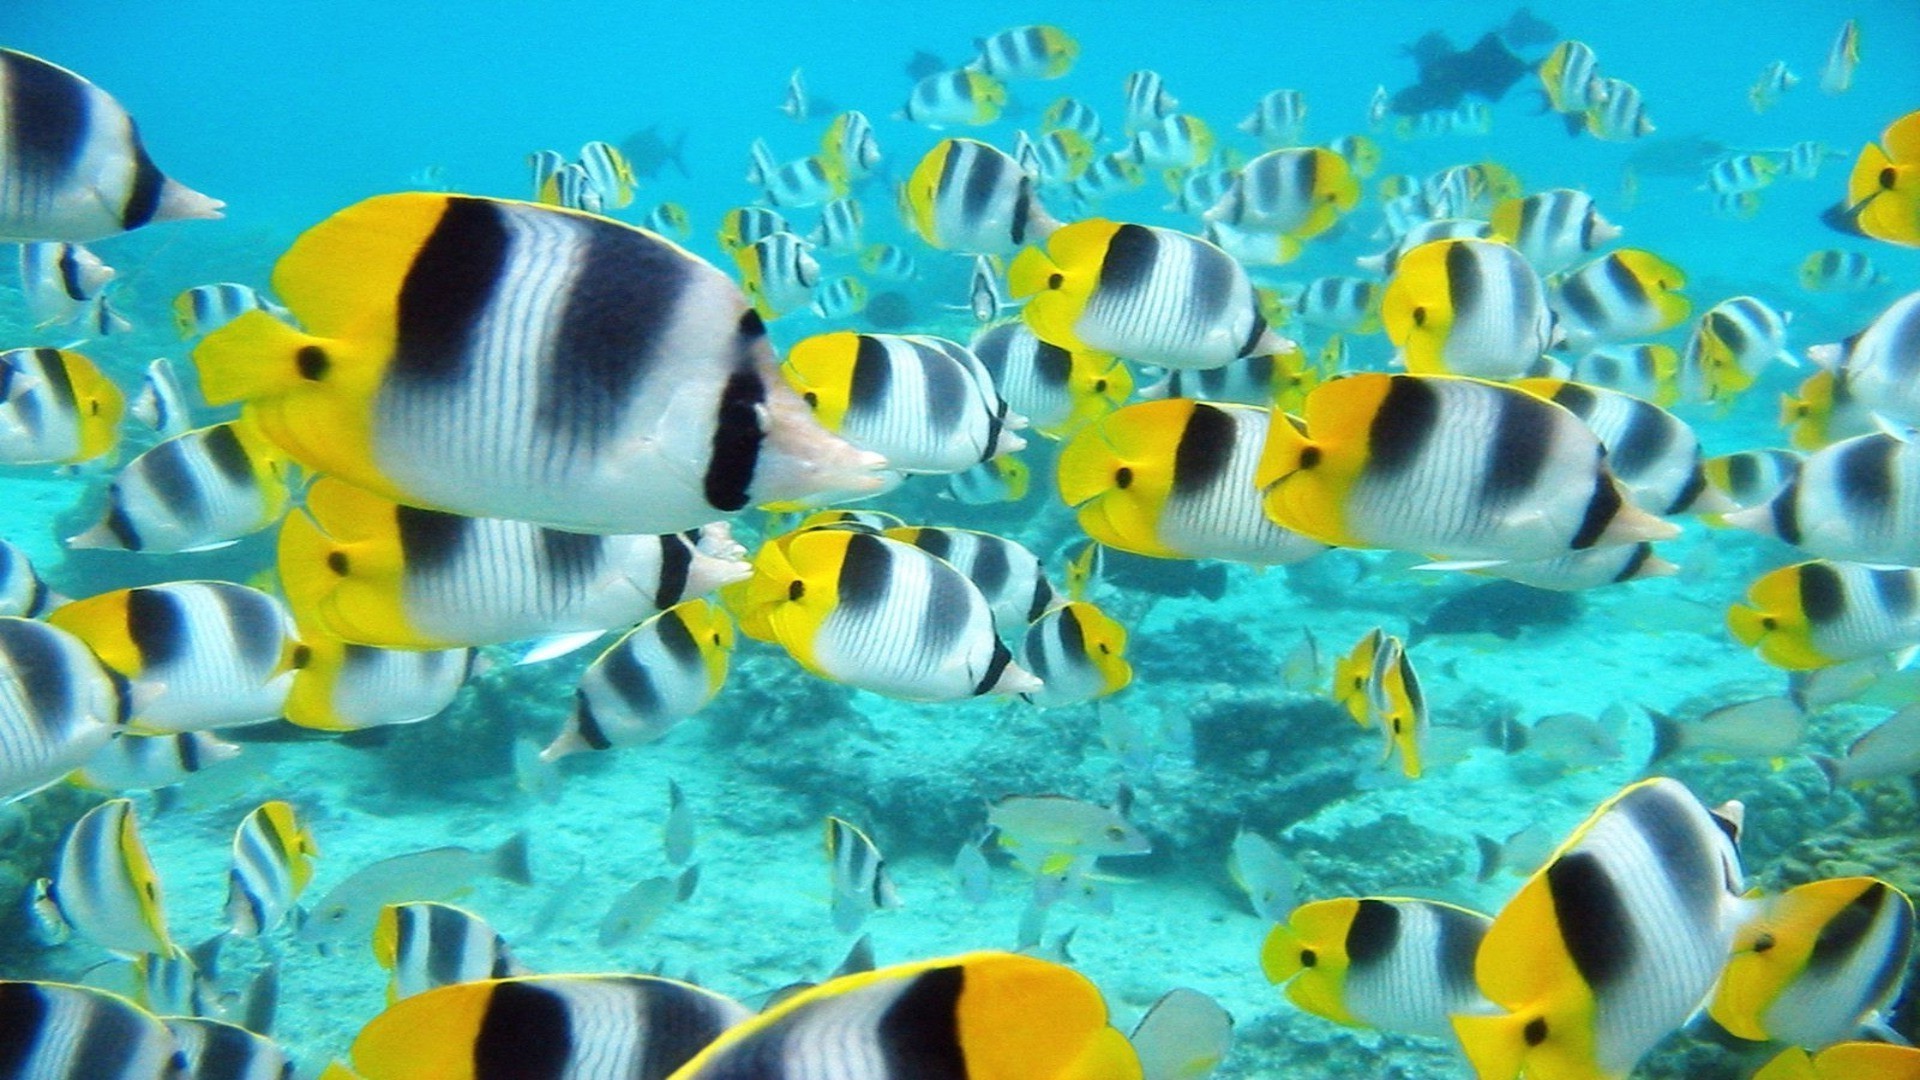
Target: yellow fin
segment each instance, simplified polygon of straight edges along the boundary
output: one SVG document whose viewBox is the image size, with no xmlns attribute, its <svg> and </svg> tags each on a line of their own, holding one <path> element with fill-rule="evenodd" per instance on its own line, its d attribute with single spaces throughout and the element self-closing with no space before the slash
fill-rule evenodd
<svg viewBox="0 0 1920 1080">
<path fill-rule="evenodd" d="M 342 210 L 302 234 L 274 267 L 272 288 L 314 336 L 388 346 L 375 352 L 382 356 L 391 348 L 401 289 L 416 256 L 455 200 L 472 201 L 468 196 L 415 192 L 375 196 Z"/>
<path fill-rule="evenodd" d="M 1898 118 L 1883 131 L 1882 143 L 1887 153 L 1893 160 L 1902 164 L 1920 164 L 1920 109 Z"/>
</svg>

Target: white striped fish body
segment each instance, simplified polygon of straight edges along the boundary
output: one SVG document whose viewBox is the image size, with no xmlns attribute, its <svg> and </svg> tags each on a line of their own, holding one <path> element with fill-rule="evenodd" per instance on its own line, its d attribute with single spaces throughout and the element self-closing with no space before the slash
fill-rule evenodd
<svg viewBox="0 0 1920 1080">
<path fill-rule="evenodd" d="M 1664 516 L 1688 512 L 1698 507 L 1710 512 L 1725 512 L 1734 506 L 1708 490 L 1699 440 L 1689 425 L 1671 413 L 1637 397 L 1617 391 L 1557 380 L 1521 380 L 1516 385 L 1535 392 L 1572 412 L 1584 422 L 1607 450 L 1607 467 L 1623 485 L 1630 500 L 1651 513 Z"/>
<path fill-rule="evenodd" d="M 378 961 L 392 972 L 389 1001 L 411 997 L 445 985 L 528 974 L 515 959 L 505 940 L 482 917 L 448 904 L 422 901 L 388 905 L 382 909 L 374 934 L 374 951 Z"/>
<path fill-rule="evenodd" d="M 1586 109 L 1586 126 L 1589 133 L 1604 141 L 1628 141 L 1650 135 L 1656 128 L 1647 115 L 1642 95 L 1636 86 L 1617 78 L 1601 77 L 1594 95 L 1595 102 Z"/>
<path fill-rule="evenodd" d="M 1393 246 L 1378 255 L 1365 257 L 1355 260 L 1361 269 L 1388 276 L 1392 275 L 1401 257 L 1407 252 L 1426 243 L 1448 239 L 1487 239 L 1493 236 L 1489 222 L 1464 218 L 1443 218 L 1435 220 L 1423 220 L 1413 224 L 1397 239 Z"/>
<path fill-rule="evenodd" d="M 1190 369 L 1217 367 L 1255 351 L 1268 333 L 1250 279 L 1231 257 L 1210 243 L 1171 230 L 1122 224 L 1114 233 L 1097 268 L 1099 285 L 1073 325 L 1077 336 L 1091 348 L 1145 364 Z"/>
<path fill-rule="evenodd" d="M 821 210 L 819 224 L 811 236 L 812 241 L 821 251 L 844 254 L 857 252 L 863 248 L 862 232 L 863 216 L 859 202 L 850 198 L 839 198 L 827 203 Z"/>
<path fill-rule="evenodd" d="M 1042 689 L 1022 696 L 1031 703 L 1045 707 L 1056 707 L 1090 702 L 1117 692 L 1129 684 L 1133 672 L 1122 656 L 1126 639 L 1124 628 L 1089 603 L 1074 601 L 1056 605 L 1033 621 L 1020 639 L 1017 660 L 1043 682 Z"/>
<path fill-rule="evenodd" d="M 0 351 L 0 464 L 71 463 L 97 456 L 111 448 L 117 437 L 110 429 L 117 424 L 125 404 L 119 393 L 90 360 L 70 351 L 47 348 L 26 348 Z M 97 431 L 103 423 L 109 429 L 104 440 Z"/>
<path fill-rule="evenodd" d="M 993 378 L 996 392 L 1006 399 L 1006 404 L 1038 429 L 1052 429 L 1067 422 L 1075 406 L 1069 378 L 1073 369 L 1073 353 L 1039 339 L 1028 326 L 1017 319 L 973 334 L 972 350 Z"/>
<path fill-rule="evenodd" d="M 190 1076 L 173 1036 L 162 1022 L 124 998 L 98 989 L 44 982 L 0 981 L 0 1015 L 7 1016 L 17 1058 L 11 1058 L 13 1075 L 24 1080 L 147 1080 Z"/>
<path fill-rule="evenodd" d="M 0 616 L 37 618 L 52 606 L 53 594 L 31 563 L 26 553 L 13 544 L 0 539 Z"/>
<path fill-rule="evenodd" d="M 312 844 L 289 804 L 272 801 L 250 812 L 237 828 L 233 841 L 226 912 L 233 935 L 256 938 L 281 926 L 311 878 Z"/>
<path fill-rule="evenodd" d="M 938 144 L 922 158 L 907 182 L 905 199 L 908 223 L 926 243 L 941 250 L 980 255 L 1005 255 L 1049 234 L 1054 224 L 1034 195 L 1033 180 L 1014 157 L 986 143 L 970 139 L 949 139 Z"/>
<path fill-rule="evenodd" d="M 1559 188 L 1533 194 L 1495 208 L 1494 224 L 1528 260 L 1541 276 L 1551 276 L 1567 269 L 1585 256 L 1618 236 L 1620 230 L 1602 216 L 1590 195 L 1577 189 Z"/>
<path fill-rule="evenodd" d="M 1232 225 L 1245 230 L 1272 233 L 1292 233 L 1305 227 L 1324 202 L 1320 196 L 1319 172 L 1329 161 L 1338 162 L 1338 156 L 1317 148 L 1298 147 L 1269 151 L 1250 160 L 1238 173 L 1234 186 L 1203 215 L 1208 221 Z"/>
<path fill-rule="evenodd" d="M 1513 1012 L 1507 1017 L 1464 1019 L 1455 1024 L 1471 1060 L 1479 1063 L 1498 1042 L 1523 1041 L 1514 1057 L 1524 1061 L 1531 1048 L 1554 1042 L 1564 1056 L 1585 1043 L 1591 1049 L 1578 1064 L 1601 1076 L 1625 1076 L 1654 1045 L 1680 1027 L 1706 998 L 1727 959 L 1737 926 L 1752 913 L 1740 898 L 1742 875 L 1731 831 L 1678 782 L 1661 778 L 1636 783 L 1601 807 L 1495 918 L 1476 960 L 1476 980 L 1491 1000 Z M 1542 941 L 1532 929 L 1543 921 L 1552 935 Z M 1570 1024 L 1585 1029 L 1577 1033 L 1562 1030 Z M 1529 924 L 1524 936 L 1513 928 Z"/>
<path fill-rule="evenodd" d="M 792 386 L 815 404 L 825 426 L 859 446 L 884 456 L 892 468 L 908 473 L 951 474 L 1026 445 L 1008 430 L 1009 417 L 982 366 L 964 347 L 939 339 L 897 335 L 836 333 L 801 341 L 791 350 L 783 372 Z"/>
<path fill-rule="evenodd" d="M 830 867 L 833 916 L 836 928 L 843 933 L 854 933 L 873 911 L 897 908 L 900 902 L 880 852 L 872 840 L 857 827 L 839 818 L 830 816 L 826 823 L 826 846 Z"/>
<path fill-rule="evenodd" d="M 988 74 L 1007 80 L 1042 80 L 1056 78 L 1066 74 L 1078 54 L 1078 45 L 1059 28 L 1048 25 L 1026 25 L 1005 30 L 974 42 L 980 55 L 975 63 Z"/>
<path fill-rule="evenodd" d="M 1345 976 L 1343 1002 L 1356 1021 L 1381 1030 L 1441 1039 L 1451 1033 L 1450 1016 L 1461 1013 L 1483 1013 L 1493 1010 L 1473 981 L 1473 959 L 1491 919 L 1476 912 L 1432 901 L 1392 898 L 1362 898 L 1344 941 L 1349 965 Z"/>
<path fill-rule="evenodd" d="M 1624 248 L 1591 261 L 1563 277 L 1550 290 L 1549 302 L 1569 342 L 1582 349 L 1597 344 L 1627 341 L 1660 333 L 1683 319 L 1688 306 L 1675 290 L 1683 283 L 1676 273 L 1669 278 L 1666 264 L 1648 253 Z"/>
<path fill-rule="evenodd" d="M 1293 305 L 1295 312 L 1306 325 L 1334 332 L 1366 332 L 1363 327 L 1376 319 L 1381 285 L 1367 279 L 1337 276 L 1327 276 L 1314 279 L 1306 284 Z"/>
<path fill-rule="evenodd" d="M 485 636 L 489 640 L 514 640 L 546 633 L 562 633 L 624 626 L 683 599 L 745 576 L 744 563 L 717 559 L 700 552 L 680 534 L 591 536 L 562 533 L 498 519 L 468 519 L 473 555 L 442 571 L 409 575 L 405 602 L 423 631 L 449 641 Z"/>
<path fill-rule="evenodd" d="M 114 270 L 82 245 L 67 243 L 29 243 L 21 245 L 20 256 L 21 289 L 29 314 L 38 326 L 69 322 L 79 313 L 83 304 L 97 296 L 115 274 Z"/>
<path fill-rule="evenodd" d="M 54 627 L 20 618 L 0 618 L 0 804 L 37 791 L 87 762 L 121 730 L 126 708 L 121 686 L 78 638 Z"/>
<path fill-rule="evenodd" d="M 602 652 L 584 671 L 576 687 L 574 712 L 565 730 L 541 755 L 549 761 L 573 752 L 643 744 L 657 740 L 681 720 L 703 709 L 717 694 L 726 677 L 733 630 L 722 615 L 708 605 L 682 605 L 647 620 Z"/>
<path fill-rule="evenodd" d="M 874 591 L 847 590 L 843 574 L 841 603 L 812 645 L 824 670 L 859 674 L 856 685 L 912 700 L 939 700 L 972 696 L 982 692 L 981 682 L 996 666 L 996 653 L 1006 650 L 994 633 L 992 613 L 984 597 L 962 574 L 937 558 L 898 541 L 880 541 L 877 551 L 853 555 L 879 538 L 857 538 L 849 547 L 849 561 L 857 561 L 854 575 L 884 576 Z"/>
<path fill-rule="evenodd" d="M 146 153 L 131 117 L 111 95 L 75 73 L 22 52 L 0 48 L 0 182 L 0 242 L 93 241 L 156 221 L 220 217 L 221 203 L 189 189 L 161 173 Z"/>
<path fill-rule="evenodd" d="M 287 309 L 263 295 L 251 286 L 233 282 L 219 282 L 192 287 L 177 295 L 173 304 L 177 327 L 183 339 L 211 333 L 249 311 L 261 310 L 285 322 L 292 317 Z"/>
<path fill-rule="evenodd" d="M 183 732 L 244 724 L 273 718 L 281 713 L 292 680 L 291 659 L 295 643 L 292 621 L 276 597 L 248 587 L 221 581 L 180 581 L 102 594 L 58 608 L 48 620 L 75 633 L 132 683 L 134 728 L 147 733 Z"/>
<path fill-rule="evenodd" d="M 911 89 L 903 110 L 904 119 L 937 129 L 953 125 L 975 126 L 989 123 L 998 118 L 1005 101 L 1005 89 L 992 77 L 983 73 L 960 69 L 930 75 L 918 81 Z"/>
<path fill-rule="evenodd" d="M 553 1076 L 581 1080 L 664 1080 L 722 1033 L 752 1016 L 751 1011 L 732 1000 L 688 984 L 654 976 L 602 975 L 552 975 L 457 983 L 396 1001 L 361 1030 L 354 1047 L 355 1066 L 371 1075 L 482 1076 L 499 1069 L 523 1069 L 533 1046 Z M 481 1032 L 515 1031 L 516 1045 L 497 1055 Z"/>
<path fill-rule="evenodd" d="M 1276 89 L 1263 96 L 1250 115 L 1239 123 L 1238 129 L 1260 139 L 1267 147 L 1280 148 L 1298 146 L 1307 112 L 1304 96 L 1296 89 Z"/>
<path fill-rule="evenodd" d="M 1913 948 L 1914 915 L 1911 903 L 1898 889 L 1878 880 L 1818 881 L 1791 891 L 1778 900 L 1791 901 L 1794 892 L 1807 889 L 1840 887 L 1855 897 L 1820 928 L 1800 972 L 1778 990 L 1759 1017 L 1767 1039 L 1801 1047 L 1824 1047 L 1850 1038 L 1899 995 Z M 1736 941 L 1736 962 L 1749 950 Z"/>
<path fill-rule="evenodd" d="M 1037 556 L 1017 541 L 989 533 L 957 528 L 905 526 L 885 530 L 882 535 L 914 546 L 946 561 L 970 580 L 988 602 L 996 629 L 1003 637 L 1016 638 L 1054 602 L 1056 594 Z"/>
<path fill-rule="evenodd" d="M 845 184 L 824 157 L 811 156 L 780 164 L 765 174 L 760 182 L 763 195 L 769 204 L 778 208 L 802 208 L 818 206 L 844 194 Z"/>
<path fill-rule="evenodd" d="M 152 790 L 183 782 L 194 774 L 233 759 L 241 753 L 240 747 L 204 732 L 189 732 L 162 736 L 127 736 L 108 742 L 69 778 L 74 784 L 92 789 L 111 792 Z"/>
<path fill-rule="evenodd" d="M 172 951 L 158 882 L 128 799 L 114 799 L 95 808 L 75 822 L 62 844 L 53 877 L 53 895 L 62 916 L 75 930 L 103 948 L 131 957 Z"/>
<path fill-rule="evenodd" d="M 1807 456 L 1798 475 L 1768 505 L 1729 515 L 1728 522 L 1777 537 L 1819 557 L 1895 566 L 1920 566 L 1920 448 L 1891 434 L 1875 433 L 1836 442 Z"/>
<path fill-rule="evenodd" d="M 813 298 L 813 291 L 819 280 L 820 267 L 810 252 L 811 245 L 795 233 L 777 232 L 753 242 L 735 253 L 735 257 L 742 270 L 744 287 L 755 302 L 756 310 L 765 318 L 777 318 L 795 309 L 807 306 Z"/>
<path fill-rule="evenodd" d="M 145 451 L 124 466 L 109 486 L 107 510 L 103 522 L 68 541 L 70 547 L 93 547 L 157 553 L 191 552 L 223 547 L 272 525 L 286 510 L 290 496 L 288 482 L 293 466 L 270 442 L 242 420 L 182 433 Z"/>
<path fill-rule="evenodd" d="M 129 414 L 165 439 L 184 433 L 191 427 L 191 410 L 185 390 L 171 364 L 164 356 L 150 362 L 140 388 L 128 405 Z"/>
<path fill-rule="evenodd" d="M 1451 558 L 1533 559 L 1553 557 L 1593 541 L 1580 534 L 1592 505 L 1622 498 L 1617 482 L 1601 466 L 1601 444 L 1578 419 L 1558 408 L 1545 413 L 1481 382 L 1446 379 L 1397 390 L 1429 420 L 1415 420 L 1411 412 L 1394 422 L 1379 420 L 1375 430 L 1398 430 L 1407 441 L 1398 453 L 1382 453 L 1378 446 L 1346 505 L 1354 533 L 1397 548 L 1447 554 Z"/>
<path fill-rule="evenodd" d="M 987 952 L 897 966 L 825 983 L 786 1000 L 715 1040 L 678 1074 L 680 1080 L 715 1080 L 767 1076 L 813 1080 L 905 1080 L 909 1078 L 988 1076 L 995 1061 L 1020 1062 L 1009 1075 L 1111 1077 L 1139 1075 L 1140 1059 L 1121 1033 L 1109 1026 L 1096 987 L 1069 968 L 1027 956 Z M 979 1010 L 1003 1019 L 990 1032 L 971 1027 L 963 1019 Z"/>
<path fill-rule="evenodd" d="M 1388 331 L 1410 371 L 1498 379 L 1518 377 L 1533 370 L 1553 340 L 1552 319 L 1541 279 L 1518 251 L 1504 244 L 1479 240 L 1452 240 L 1427 245 L 1403 256 L 1382 300 L 1383 314 Z M 1422 323 L 1419 311 L 1438 307 L 1452 314 L 1443 332 Z"/>
<path fill-rule="evenodd" d="M 1882 311 L 1866 329 L 1842 345 L 1835 378 L 1844 385 L 1844 392 L 1836 389 L 1836 402 L 1843 396 L 1857 408 L 1865 409 L 1903 423 L 1920 423 L 1920 291 L 1901 297 Z"/>
<path fill-rule="evenodd" d="M 1258 489 L 1252 481 L 1273 415 L 1267 408 L 1226 404 L 1195 404 L 1177 452 L 1173 484 L 1160 517 L 1159 537 L 1165 546 L 1193 558 L 1221 559 L 1255 565 L 1284 565 L 1303 561 L 1325 550 L 1325 545 L 1273 523 L 1261 510 Z"/>
<path fill-rule="evenodd" d="M 1670 399 L 1676 392 L 1674 381 L 1678 373 L 1679 353 L 1670 346 L 1654 344 L 1601 346 L 1581 356 L 1572 366 L 1569 377 L 1572 381 L 1613 390 L 1647 400 Z"/>
<path fill-rule="evenodd" d="M 1708 169 L 1707 188 L 1717 195 L 1729 195 L 1756 192 L 1770 185 L 1780 166 L 1770 159 L 1757 154 L 1744 154 L 1723 158 L 1715 163 Z"/>
<path fill-rule="evenodd" d="M 878 536 L 816 529 L 783 542 L 788 562 L 799 569 L 801 588 L 783 594 L 797 597 L 793 612 L 775 611 L 773 621 L 775 637 L 813 671 L 850 685 L 909 700 L 949 700 L 991 693 L 1021 693 L 1039 688 L 1039 681 L 1011 662 L 1011 653 L 994 632 L 992 612 L 980 591 L 953 566 L 915 547 Z M 833 596 L 829 610 L 799 607 L 811 592 Z"/>
<path fill-rule="evenodd" d="M 380 648 L 321 639 L 325 636 L 309 632 L 303 638 L 316 655 L 328 650 L 338 657 L 322 667 L 311 662 L 296 672 L 288 704 L 288 719 L 297 724 L 336 730 L 354 730 L 427 720 L 451 704 L 471 670 L 475 653 L 469 648 L 421 651 Z M 311 693 L 322 698 L 310 705 L 305 701 Z"/>
<path fill-rule="evenodd" d="M 1791 670 L 1813 669 L 1904 650 L 1920 643 L 1920 570 L 1815 560 L 1773 570 L 1756 580 L 1746 594 L 1751 607 L 1735 604 L 1727 615 L 1735 637 L 1770 663 Z"/>
<path fill-rule="evenodd" d="M 226 1080 L 279 1080 L 291 1074 L 294 1064 L 285 1051 L 270 1039 L 232 1023 L 206 1017 L 186 1016 L 167 1016 L 162 1021 L 178 1046 L 187 1064 L 186 1076 L 197 1078 L 218 1076 Z"/>
<path fill-rule="evenodd" d="M 304 465 L 411 504 L 600 533 L 662 532 L 698 526 L 752 503 L 802 497 L 827 489 L 870 490 L 880 463 L 822 431 L 779 380 L 762 321 L 726 274 L 658 237 L 614 222 L 540 205 L 412 192 L 366 200 L 309 231 L 278 264 L 275 280 L 293 308 L 341 301 L 325 293 L 341 262 L 365 264 L 361 289 L 388 286 L 419 301 L 357 295 L 348 302 L 366 322 L 320 326 L 345 338 L 311 337 L 248 315 L 209 337 L 194 353 L 210 396 L 253 401 L 268 436 Z M 306 367 L 313 377 L 260 384 L 262 351 Z M 394 248 L 398 234 L 416 238 L 419 246 Z"/>
<path fill-rule="evenodd" d="M 1130 137 L 1139 131 L 1174 113 L 1179 105 L 1179 100 L 1166 91 L 1162 77 L 1156 72 L 1149 70 L 1137 70 L 1126 77 L 1123 89 L 1126 105 L 1125 134 Z"/>
</svg>

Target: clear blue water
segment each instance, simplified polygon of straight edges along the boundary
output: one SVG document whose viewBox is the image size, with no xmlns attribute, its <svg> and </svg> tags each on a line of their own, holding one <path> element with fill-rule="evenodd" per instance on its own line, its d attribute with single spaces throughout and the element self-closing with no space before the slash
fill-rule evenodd
<svg viewBox="0 0 1920 1080">
<path fill-rule="evenodd" d="M 267 797 L 292 797 L 318 824 L 321 890 L 364 863 L 432 843 L 490 843 L 532 829 L 539 883 L 530 891 L 486 881 L 470 896 L 538 970 L 695 969 L 705 983 L 743 996 L 827 971 L 847 944 L 828 924 L 817 824 L 824 812 L 858 815 L 890 850 L 907 907 L 870 922 L 885 961 L 1012 944 L 1025 882 L 1003 867 L 995 900 L 978 910 L 955 897 L 945 864 L 1005 784 L 1105 800 L 1126 779 L 1160 848 L 1145 869 L 1121 864 L 1116 913 L 1056 919 L 1048 936 L 1078 924 L 1073 952 L 1128 1024 L 1169 985 L 1195 985 L 1230 1005 L 1243 1037 L 1222 1076 L 1457 1076 L 1465 1069 L 1441 1044 L 1339 1029 L 1291 1009 L 1259 975 L 1260 923 L 1225 878 L 1225 842 L 1237 817 L 1270 832 L 1307 872 L 1302 898 L 1368 891 L 1438 896 L 1492 910 L 1520 879 L 1474 880 L 1473 836 L 1507 837 L 1533 821 L 1561 831 L 1640 769 L 1649 735 L 1636 720 L 1618 760 L 1554 777 L 1476 747 L 1411 786 L 1380 782 L 1371 734 L 1290 731 L 1268 714 L 1300 704 L 1275 672 L 1304 629 L 1333 651 L 1463 588 L 1371 555 L 1307 577 L 1234 568 L 1224 600 L 1121 594 L 1112 604 L 1133 635 L 1138 681 L 1113 704 L 1131 716 L 1195 730 L 1192 746 L 1170 737 L 1150 769 L 1126 768 L 1099 739 L 1100 716 L 996 704 L 932 707 L 818 692 L 770 650 L 747 648 L 721 701 L 661 744 L 569 770 L 561 801 L 549 805 L 515 788 L 506 751 L 515 733 L 550 735 L 584 655 L 539 669 L 496 668 L 457 708 L 460 735 L 409 735 L 368 751 L 314 743 L 264 749 L 244 781 L 209 787 L 147 823 L 183 942 L 218 926 L 228 837 L 239 815 Z M 181 288 L 228 278 L 264 285 L 273 260 L 302 228 L 434 165 L 458 191 L 524 198 L 528 152 L 623 138 L 650 125 L 686 136 L 686 167 L 642 186 L 627 220 L 666 200 L 690 208 L 694 250 L 724 265 L 712 235 L 721 213 L 754 197 L 744 178 L 749 141 L 764 136 L 782 161 L 814 150 L 825 117 L 795 124 L 774 109 L 795 66 L 816 95 L 873 117 L 890 178 L 901 178 L 942 134 L 968 134 L 1005 146 L 1061 93 L 1090 102 L 1117 132 L 1125 74 L 1149 67 L 1229 144 L 1256 149 L 1232 128 L 1266 90 L 1292 86 L 1308 98 L 1310 142 L 1364 131 L 1368 97 L 1412 80 L 1403 45 L 1436 27 L 1464 46 L 1509 16 L 1508 5 L 1464 2 L 960 5 L 192 3 L 13 0 L 0 9 L 0 42 L 80 71 L 126 104 L 165 171 L 229 204 L 224 222 L 161 226 L 95 246 L 123 275 L 117 304 L 139 329 L 90 352 L 129 387 L 152 355 L 183 357 L 167 305 Z M 1920 102 L 1920 6 L 1907 2 L 1632 3 L 1536 3 L 1534 13 L 1595 48 L 1604 69 L 1641 87 L 1660 140 L 1700 134 L 1743 152 L 1820 139 L 1840 154 L 1814 182 L 1779 179 L 1749 221 L 1714 215 L 1701 175 L 1642 172 L 1632 205 L 1621 196 L 1621 168 L 1641 146 L 1566 137 L 1525 80 L 1495 108 L 1492 134 L 1401 142 L 1380 133 L 1386 174 L 1493 159 L 1531 189 L 1585 186 L 1634 244 L 1683 266 L 1696 309 L 1747 292 L 1793 313 L 1792 347 L 1840 339 L 1920 281 L 1920 252 L 1839 237 L 1819 224 L 1859 146 Z M 1515 641 L 1442 636 L 1417 650 L 1439 723 L 1470 744 L 1479 721 L 1507 710 L 1526 719 L 1624 702 L 1671 710 L 1779 690 L 1784 680 L 1728 640 L 1718 618 L 1757 570 L 1790 561 L 1784 548 L 1692 525 L 1675 549 L 1688 574 L 1590 595 L 1572 626 L 1529 630 Z M 1747 869 L 1793 884 L 1817 861 L 1794 846 L 1840 829 L 1851 857 L 1882 872 L 1911 853 L 1871 827 L 1875 815 L 1910 829 L 1914 806 L 1899 792 L 1825 797 L 1808 763 L 1693 758 L 1680 767 L 1704 799 L 1745 798 L 1764 822 Z M 1065 80 L 1016 85 L 1009 117 L 982 129 L 937 134 L 891 118 L 909 87 L 901 68 L 916 49 L 959 64 L 976 37 L 1029 21 L 1065 26 L 1083 52 Z M 55 539 L 102 477 L 7 469 L 5 529 L 68 591 L 201 575 L 247 579 L 272 559 L 264 539 L 213 556 L 62 560 Z M 684 784 L 703 815 L 703 891 L 642 941 L 602 950 L 594 938 L 601 910 L 632 881 L 660 871 L 657 840 L 668 776 Z M 329 958 L 286 950 L 281 1037 L 316 1064 L 380 1008 L 384 977 L 357 946 Z M 982 522 L 1050 551 L 1071 530 L 1042 470 L 1026 510 L 965 513 L 931 498 L 897 500 L 939 523 Z M 1776 369 L 1728 418 L 1688 412 L 1712 452 L 1775 444 L 1775 397 L 1801 374 Z M 1795 277 L 1806 253 L 1825 246 L 1868 252 L 1893 284 L 1865 294 L 1806 294 Z M 1815 86 L 1832 34 L 1847 16 L 1862 24 L 1864 57 L 1852 92 L 1829 98 Z M 918 250 L 924 277 L 908 289 L 923 312 L 964 300 L 967 260 Z M 1300 282 L 1379 248 L 1358 226 L 1263 279 Z M 101 954 L 80 944 L 30 954 L 2 976 L 77 978 Z M 1776 58 L 1806 80 L 1762 116 L 1747 107 L 1746 88 Z M 1840 747 L 1886 710 L 1859 706 L 1817 720 L 1808 749 Z M 1108 216 L 1179 227 L 1157 184 L 1104 206 Z M 871 238 L 907 243 L 879 181 L 863 190 Z M 0 289 L 0 347 L 31 343 Z M 804 313 L 773 324 L 781 346 L 824 326 Z M 1727 1053 L 1690 1076 L 1745 1076 L 1753 1065 Z M 926 329 L 964 336 L 967 323 L 927 314 Z M 545 921 L 540 908 L 569 893 L 579 900 Z M 1355 353 L 1377 363 L 1389 350 L 1375 337 Z"/>
</svg>

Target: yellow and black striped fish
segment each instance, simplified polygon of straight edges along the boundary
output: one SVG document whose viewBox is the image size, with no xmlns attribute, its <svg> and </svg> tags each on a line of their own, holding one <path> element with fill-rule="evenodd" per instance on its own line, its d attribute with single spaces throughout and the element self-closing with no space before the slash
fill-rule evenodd
<svg viewBox="0 0 1920 1080">
<path fill-rule="evenodd" d="M 302 332 L 261 313 L 248 313 L 208 337 L 194 353 L 210 403 L 254 402 L 264 431 L 299 463 L 400 501 L 453 513 L 504 516 L 588 532 L 662 532 L 697 526 L 752 503 L 843 488 L 872 491 L 878 462 L 823 431 L 779 380 L 761 320 L 727 276 L 660 237 L 601 218 L 539 205 L 443 194 L 410 193 L 366 199 L 305 233 L 277 265 L 272 283 L 308 331 Z"/>
</svg>

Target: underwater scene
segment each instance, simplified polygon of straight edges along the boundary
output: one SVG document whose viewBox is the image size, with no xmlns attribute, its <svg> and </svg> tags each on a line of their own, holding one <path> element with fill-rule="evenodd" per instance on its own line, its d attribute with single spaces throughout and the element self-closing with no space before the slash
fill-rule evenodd
<svg viewBox="0 0 1920 1080">
<path fill-rule="evenodd" d="M 1288 3 L 187 4 L 11 0 L 0 10 L 0 748 L 0 1077 L 40 1080 L 1188 1080 L 1246 1078 L 1920 1080 L 1912 895 L 1920 885 L 1920 229 L 1920 8 L 1909 1 Z"/>
</svg>

